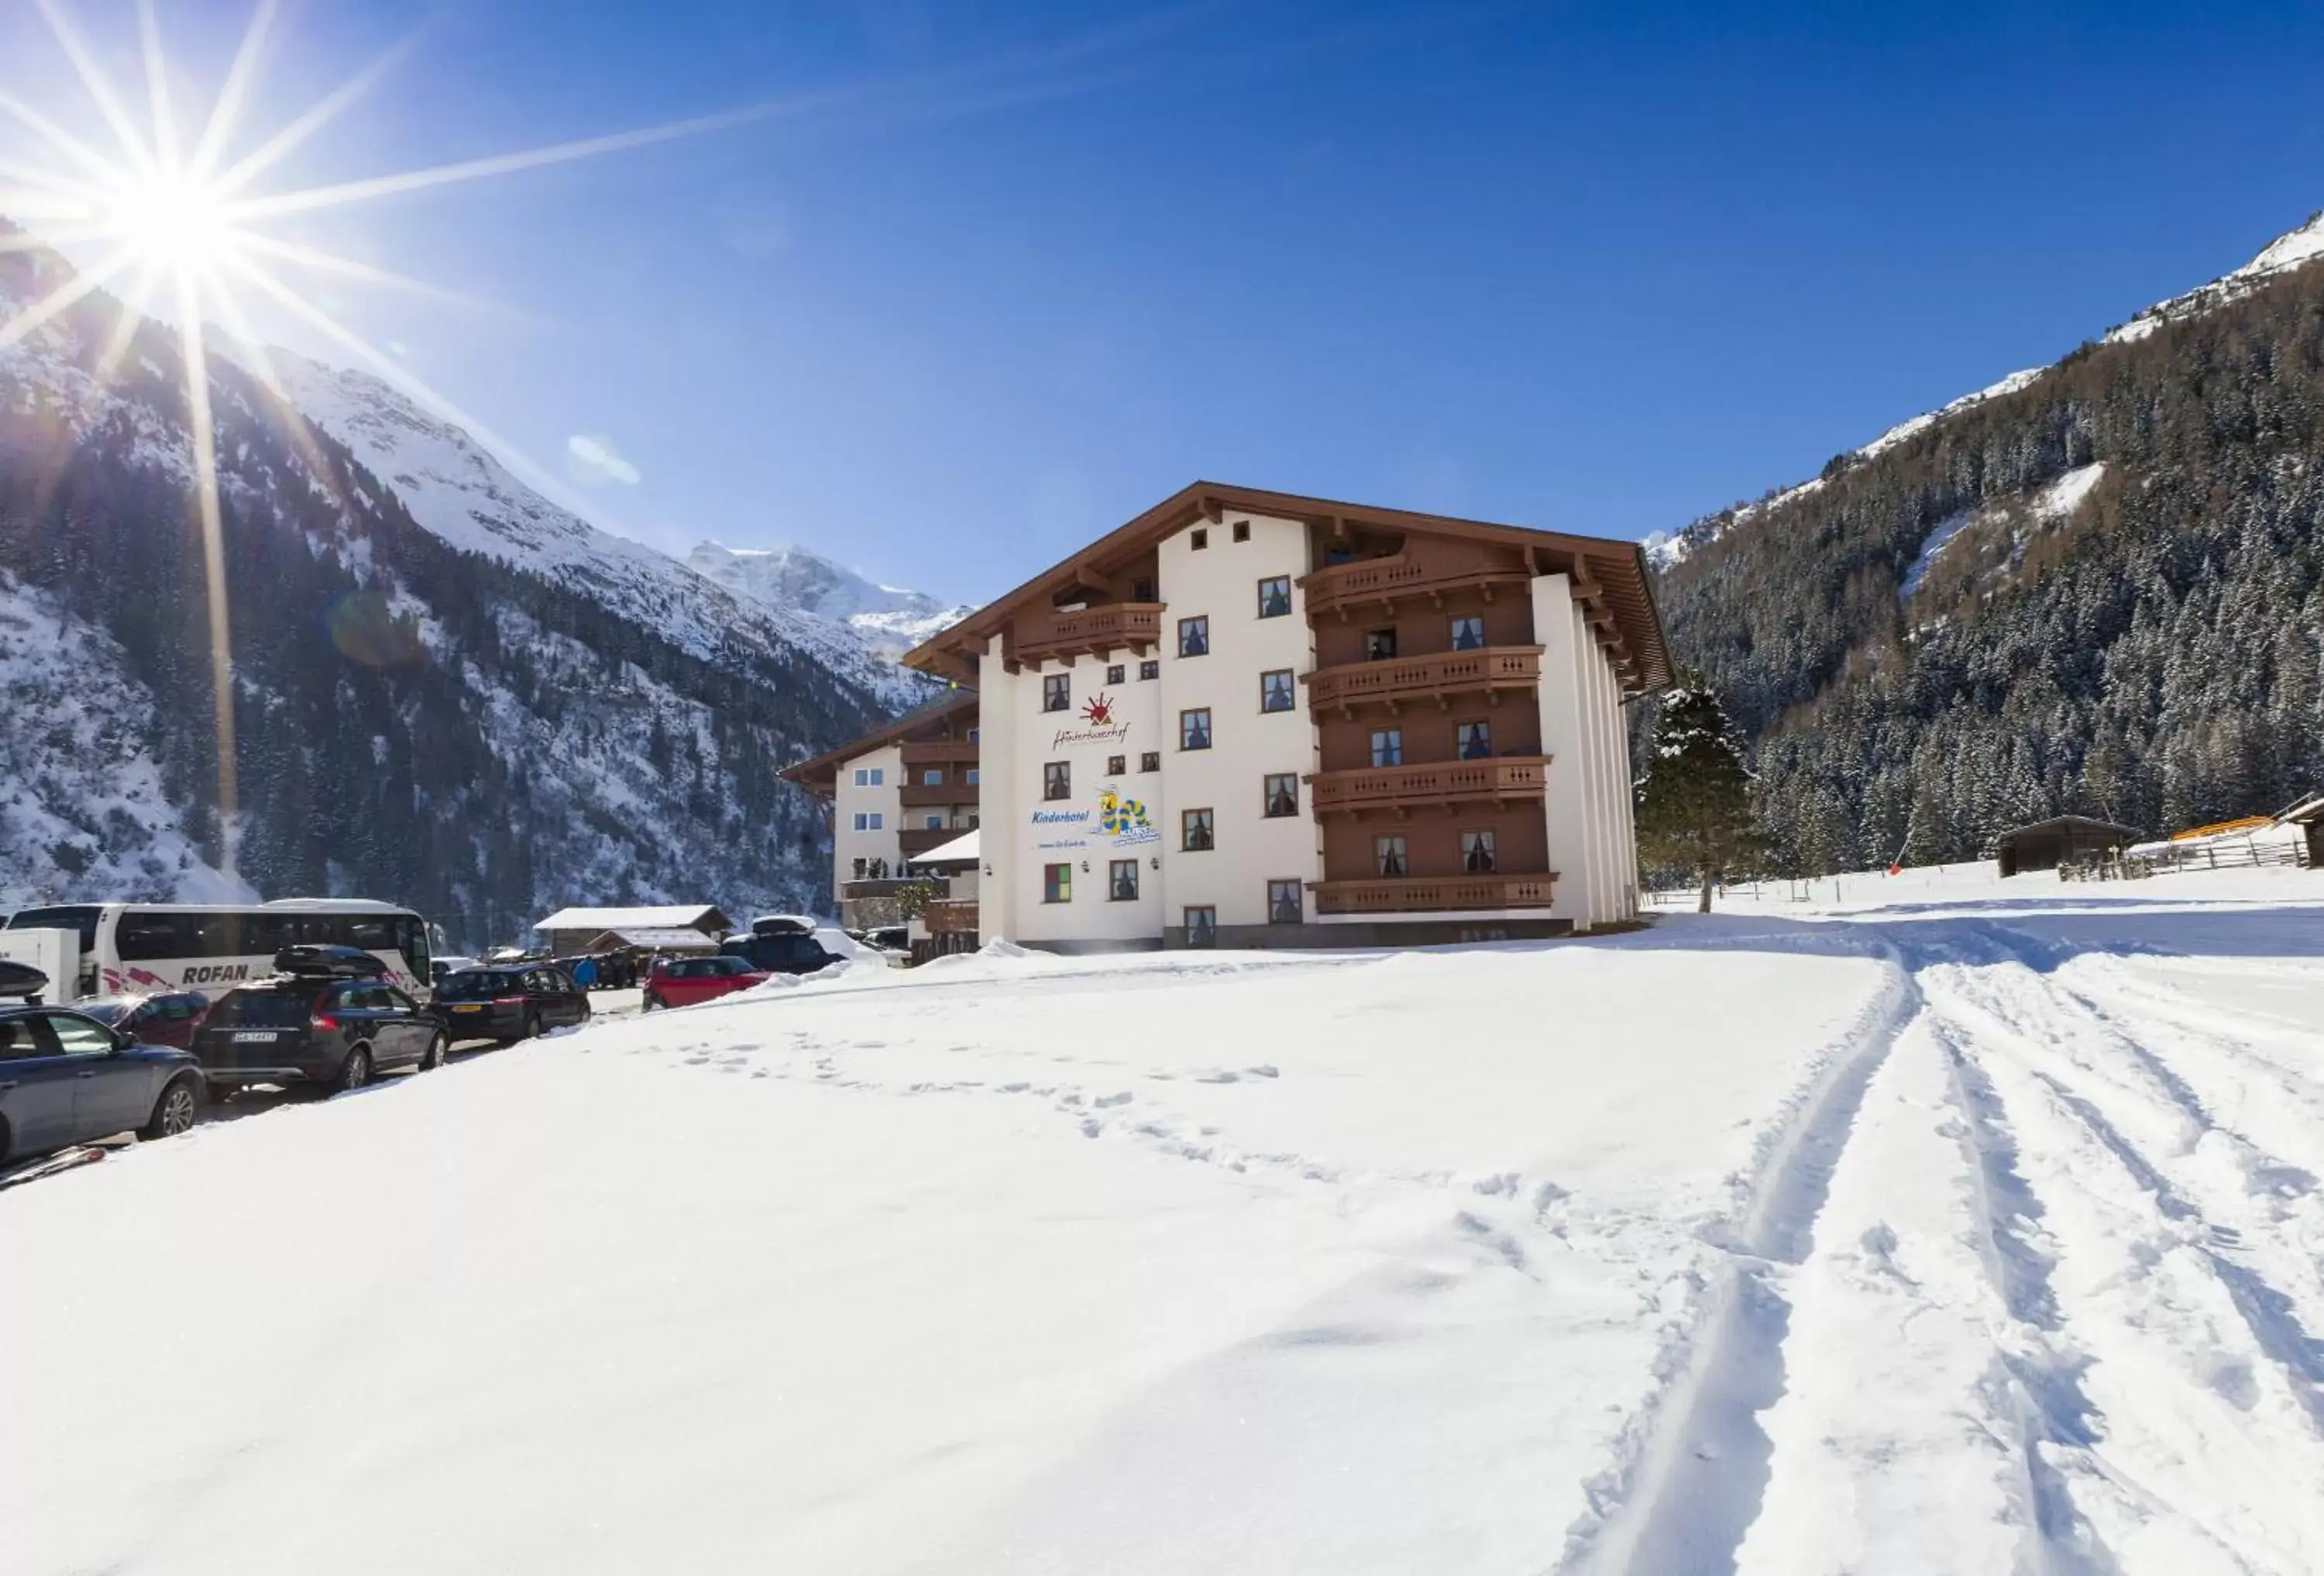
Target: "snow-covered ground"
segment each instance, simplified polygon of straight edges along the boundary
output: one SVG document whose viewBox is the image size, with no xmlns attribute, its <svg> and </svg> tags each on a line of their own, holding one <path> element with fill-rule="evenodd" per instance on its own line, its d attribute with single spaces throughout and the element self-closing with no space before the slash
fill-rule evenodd
<svg viewBox="0 0 2324 1576">
<path fill-rule="evenodd" d="M 1402 954 L 956 958 L 908 972 L 865 967 L 675 1013 L 610 1022 L 323 1104 L 290 1105 L 0 1195 L 0 1346 L 14 1465 L 0 1479 L 11 1572 L 670 1571 L 1319 1572 L 2315 1571 L 2324 1544 L 2324 876 L 2272 870 L 2083 888 L 1971 871 L 1850 878 L 1809 899 L 1781 889 L 1618 939 Z"/>
</svg>

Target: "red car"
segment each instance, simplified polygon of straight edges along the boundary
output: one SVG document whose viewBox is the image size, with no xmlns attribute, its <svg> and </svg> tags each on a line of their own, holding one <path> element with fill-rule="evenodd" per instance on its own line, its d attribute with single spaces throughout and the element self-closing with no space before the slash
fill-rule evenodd
<svg viewBox="0 0 2324 1576">
<path fill-rule="evenodd" d="M 198 991 L 150 995 L 127 995 L 82 1000 L 73 1003 L 72 1009 L 131 1037 L 137 1042 L 187 1050 L 210 1004 L 208 998 Z"/>
<path fill-rule="evenodd" d="M 770 976 L 741 957 L 723 954 L 709 957 L 665 961 L 656 966 L 644 990 L 643 1003 L 645 1010 L 694 1005 L 762 983 Z"/>
</svg>

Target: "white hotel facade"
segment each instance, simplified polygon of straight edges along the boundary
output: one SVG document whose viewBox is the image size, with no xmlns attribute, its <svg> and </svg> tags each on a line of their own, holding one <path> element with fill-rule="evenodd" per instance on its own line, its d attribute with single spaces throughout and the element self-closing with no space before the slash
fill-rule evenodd
<svg viewBox="0 0 2324 1576">
<path fill-rule="evenodd" d="M 976 692 L 976 935 L 1065 952 L 1187 945 L 1400 945 L 1564 934 L 1634 919 L 1638 901 L 1624 701 L 1668 684 L 1668 659 L 1637 544 L 1197 483 L 908 654 L 907 662 Z M 883 736 L 821 759 L 845 782 L 854 759 L 897 747 Z"/>
</svg>

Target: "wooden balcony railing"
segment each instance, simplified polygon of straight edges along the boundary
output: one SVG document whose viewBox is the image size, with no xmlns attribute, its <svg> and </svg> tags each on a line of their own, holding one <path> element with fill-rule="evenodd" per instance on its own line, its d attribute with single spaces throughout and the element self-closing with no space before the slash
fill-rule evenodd
<svg viewBox="0 0 2324 1576">
<path fill-rule="evenodd" d="M 902 857 L 909 860 L 965 835 L 972 828 L 965 826 L 947 826 L 939 828 L 905 827 L 899 832 L 899 844 Z"/>
<path fill-rule="evenodd" d="M 1312 711 L 1339 708 L 1343 714 L 1360 705 L 1382 704 L 1393 710 L 1406 703 L 1434 699 L 1441 704 L 1460 694 L 1534 688 L 1540 683 L 1541 646 L 1498 647 L 1342 665 L 1316 669 L 1302 676 Z"/>
<path fill-rule="evenodd" d="M 1056 658 L 1102 653 L 1126 648 L 1140 653 L 1160 643 L 1165 604 L 1157 603 L 1120 603 L 1074 612 L 1038 612 L 1025 615 L 1018 623 L 1009 654 L 1019 662 L 1033 662 Z"/>
<path fill-rule="evenodd" d="M 1360 604 L 1391 604 L 1413 597 L 1440 597 L 1450 592 L 1479 591 L 1489 600 L 1499 587 L 1526 585 L 1532 576 L 1525 567 L 1458 556 L 1406 551 L 1388 557 L 1358 560 L 1315 570 L 1301 580 L 1310 619 L 1330 613 L 1346 613 Z"/>
<path fill-rule="evenodd" d="M 978 742 L 964 740 L 937 740 L 904 742 L 900 747 L 902 763 L 908 767 L 963 763 L 973 766 L 979 762 L 981 747 Z"/>
<path fill-rule="evenodd" d="M 1547 756 L 1520 756 L 1326 772 L 1308 775 L 1312 806 L 1316 815 L 1371 809 L 1408 809 L 1487 800 L 1538 800 L 1545 794 Z"/>
<path fill-rule="evenodd" d="M 979 929 L 978 901 L 973 899 L 949 899 L 930 902 L 923 917 L 923 924 L 931 935 L 973 934 Z"/>
<path fill-rule="evenodd" d="M 1491 911 L 1524 908 L 1543 908 L 1552 904 L 1554 873 L 1471 875 L 1310 882 L 1319 915 L 1391 914 L 1434 911 Z"/>
<path fill-rule="evenodd" d="M 900 805 L 908 807 L 977 805 L 980 801 L 980 788 L 978 784 L 953 781 L 932 785 L 915 781 L 900 785 L 899 795 Z"/>
<path fill-rule="evenodd" d="M 856 900 L 893 897 L 908 887 L 932 886 L 939 897 L 949 894 L 949 880 L 943 877 L 922 876 L 918 877 L 896 877 L 847 880 L 841 883 L 839 892 L 841 899 Z"/>
</svg>

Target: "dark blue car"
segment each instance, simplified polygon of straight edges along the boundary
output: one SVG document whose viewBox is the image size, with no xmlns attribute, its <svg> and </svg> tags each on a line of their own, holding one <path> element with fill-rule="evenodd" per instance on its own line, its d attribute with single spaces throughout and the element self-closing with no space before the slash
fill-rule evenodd
<svg viewBox="0 0 2324 1576">
<path fill-rule="evenodd" d="M 142 1044 L 71 1009 L 0 1004 L 0 1165 L 134 1129 L 145 1139 L 173 1136 L 195 1125 L 203 1082 L 192 1057 L 181 1050 Z"/>
</svg>

